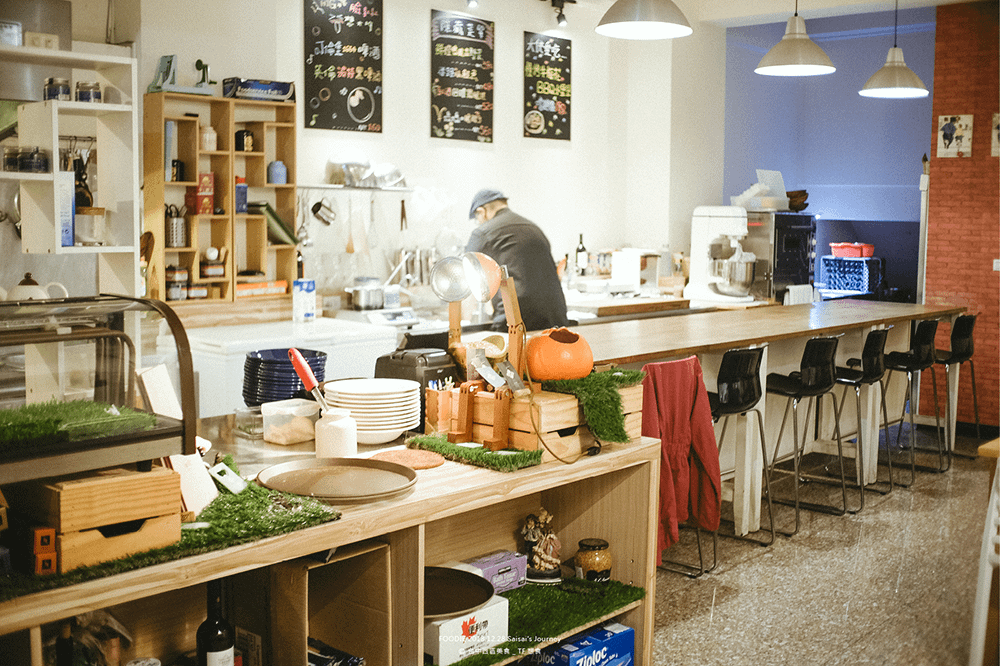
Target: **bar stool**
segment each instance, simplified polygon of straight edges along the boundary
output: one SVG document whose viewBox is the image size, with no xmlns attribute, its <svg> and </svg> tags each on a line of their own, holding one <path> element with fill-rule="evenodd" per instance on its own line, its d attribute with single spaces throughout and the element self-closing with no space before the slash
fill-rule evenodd
<svg viewBox="0 0 1000 666">
<path fill-rule="evenodd" d="M 800 465 L 805 443 L 805 432 L 800 443 L 798 428 L 798 402 L 811 396 L 818 407 L 821 397 L 830 394 L 835 415 L 838 407 L 832 391 L 835 386 L 835 357 L 838 341 L 837 337 L 817 337 L 807 341 L 800 364 L 800 370 L 786 375 L 770 372 L 766 378 L 766 393 L 788 397 L 768 474 L 772 474 L 776 471 L 787 472 L 776 468 L 781 440 L 790 407 L 793 415 L 793 462 L 794 496 L 793 500 L 774 498 L 774 502 L 795 507 L 795 529 L 791 532 L 780 532 L 788 537 L 798 533 L 800 526 L 800 508 L 838 515 L 847 513 L 847 499 L 846 478 L 844 474 L 843 455 L 839 421 L 836 426 L 842 496 L 842 507 L 802 502 L 799 497 Z M 808 424 L 809 409 L 805 417 Z"/>
<path fill-rule="evenodd" d="M 709 403 L 714 423 L 724 418 L 721 432 L 717 442 L 719 451 L 721 452 L 730 416 L 747 416 L 748 412 L 753 412 L 757 415 L 758 434 L 761 448 L 762 460 L 766 468 L 767 456 L 762 415 L 756 405 L 762 397 L 762 391 L 759 373 L 765 346 L 753 348 L 735 349 L 725 352 L 722 358 L 717 377 L 717 392 L 708 392 Z M 766 541 L 738 535 L 724 535 L 769 546 L 775 541 L 775 531 L 769 479 L 769 474 L 764 473 L 764 478 L 768 515 L 770 526 L 770 539 Z"/>
<path fill-rule="evenodd" d="M 946 377 L 950 375 L 951 367 L 956 365 L 960 367 L 962 363 L 968 362 L 971 375 L 972 390 L 977 439 L 981 439 L 973 356 L 974 352 L 973 332 L 977 315 L 960 315 L 952 325 L 950 341 L 950 350 L 935 350 L 935 363 L 945 365 Z M 970 458 L 976 458 L 976 454 L 968 454 L 960 453 L 955 450 L 954 442 L 950 442 L 952 417 L 951 410 L 952 399 L 950 393 L 946 405 L 946 423 L 945 428 L 947 448 L 952 454 Z M 936 379 L 936 373 L 931 373 L 934 384 L 935 395 L 937 394 Z"/>
<path fill-rule="evenodd" d="M 897 433 L 896 442 L 898 446 L 908 404 L 910 431 L 909 439 L 911 475 L 909 483 L 898 482 L 902 487 L 908 487 L 915 479 L 916 470 L 938 473 L 946 471 L 950 466 L 950 457 L 945 467 L 945 450 L 939 434 L 940 426 L 938 403 L 936 391 L 934 392 L 935 414 L 939 461 L 938 468 L 915 465 L 915 430 L 913 420 L 912 390 L 914 374 L 931 368 L 933 378 L 935 355 L 934 341 L 939 320 L 929 319 L 919 321 L 913 334 L 909 351 L 903 352 L 891 352 L 885 355 L 885 363 L 889 372 L 886 382 L 887 388 L 892 376 L 892 371 L 907 372 L 907 385 Z"/>
<path fill-rule="evenodd" d="M 888 445 L 888 421 L 885 390 L 882 380 L 886 372 L 884 350 L 889 328 L 872 330 L 867 334 L 861 358 L 849 358 L 846 367 L 836 367 L 836 383 L 844 386 L 845 390 L 836 415 L 839 424 L 849 388 L 854 388 L 856 396 L 857 422 L 857 450 L 856 459 L 858 467 L 858 484 L 862 491 L 867 487 L 864 476 L 864 451 L 869 445 L 862 437 L 861 408 L 861 387 L 877 384 L 881 390 L 881 404 L 886 433 L 886 441 Z M 893 488 L 892 463 L 890 454 L 888 460 L 889 479 L 888 488 L 883 494 L 890 492 Z M 860 511 L 864 509 L 864 492 L 860 492 Z M 878 437 L 873 443 L 876 451 L 878 450 Z M 878 483 L 876 478 L 872 483 Z"/>
</svg>

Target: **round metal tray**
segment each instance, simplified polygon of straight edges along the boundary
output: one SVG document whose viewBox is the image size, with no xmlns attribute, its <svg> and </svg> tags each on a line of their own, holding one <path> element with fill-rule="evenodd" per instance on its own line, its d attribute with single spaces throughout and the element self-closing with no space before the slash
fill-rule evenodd
<svg viewBox="0 0 1000 666">
<path fill-rule="evenodd" d="M 271 489 L 311 497 L 332 503 L 358 502 L 373 501 L 392 497 L 409 489 L 416 483 L 417 474 L 412 468 L 392 462 L 359 458 L 315 458 L 277 464 L 267 468 L 258 473 L 257 479 L 260 484 Z"/>
<path fill-rule="evenodd" d="M 424 567 L 424 619 L 429 620 L 442 619 L 472 612 L 487 604 L 495 593 L 493 585 L 482 576 L 463 570 L 444 567 Z"/>
</svg>

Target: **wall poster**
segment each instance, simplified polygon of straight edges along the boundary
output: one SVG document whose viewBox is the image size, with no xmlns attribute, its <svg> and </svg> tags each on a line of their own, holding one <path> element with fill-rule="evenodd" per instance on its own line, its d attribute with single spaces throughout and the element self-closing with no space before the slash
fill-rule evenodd
<svg viewBox="0 0 1000 666">
<path fill-rule="evenodd" d="M 524 36 L 524 137 L 570 140 L 571 68 L 571 40 L 526 32 Z"/>
<path fill-rule="evenodd" d="M 940 158 L 953 157 L 972 157 L 973 115 L 938 116 L 938 136 L 936 157 Z"/>
<path fill-rule="evenodd" d="M 382 133 L 382 22 L 383 0 L 304 0 L 304 68 L 305 126 L 311 128 Z"/>
<path fill-rule="evenodd" d="M 494 23 L 459 13 L 431 10 L 431 137 L 491 143 L 493 138 L 494 62 Z"/>
</svg>

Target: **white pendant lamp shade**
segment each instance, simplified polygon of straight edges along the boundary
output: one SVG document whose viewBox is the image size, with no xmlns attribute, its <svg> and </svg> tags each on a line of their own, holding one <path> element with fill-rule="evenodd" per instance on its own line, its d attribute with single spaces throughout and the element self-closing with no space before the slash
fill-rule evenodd
<svg viewBox="0 0 1000 666">
<path fill-rule="evenodd" d="M 895 46 L 890 48 L 885 64 L 876 73 L 871 76 L 859 92 L 860 96 L 899 99 L 904 98 L 918 98 L 928 96 L 929 92 L 919 77 L 905 64 L 901 48 Z"/>
<path fill-rule="evenodd" d="M 754 71 L 759 74 L 771 76 L 809 76 L 829 74 L 836 70 L 827 54 L 810 39 L 806 31 L 804 18 L 796 14 L 788 20 L 785 34 L 779 42 L 767 52 Z"/>
<path fill-rule="evenodd" d="M 595 29 L 598 34 L 614 38 L 638 40 L 670 39 L 690 35 L 693 31 L 685 16 L 671 0 L 617 0 L 607 11 Z"/>
</svg>

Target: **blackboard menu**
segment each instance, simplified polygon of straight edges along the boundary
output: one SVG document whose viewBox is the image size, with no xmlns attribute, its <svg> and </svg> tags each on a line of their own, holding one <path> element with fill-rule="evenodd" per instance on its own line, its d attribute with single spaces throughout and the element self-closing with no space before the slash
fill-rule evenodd
<svg viewBox="0 0 1000 666">
<path fill-rule="evenodd" d="M 311 128 L 344 130 L 381 133 L 382 127 L 382 0 L 304 0 L 304 50 L 305 126 Z"/>
<path fill-rule="evenodd" d="M 571 40 L 534 33 L 524 32 L 524 137 L 570 140 L 571 72 Z"/>
<path fill-rule="evenodd" d="M 459 13 L 431 10 L 431 137 L 484 142 L 492 142 L 493 132 L 494 37 L 494 23 Z"/>
</svg>

